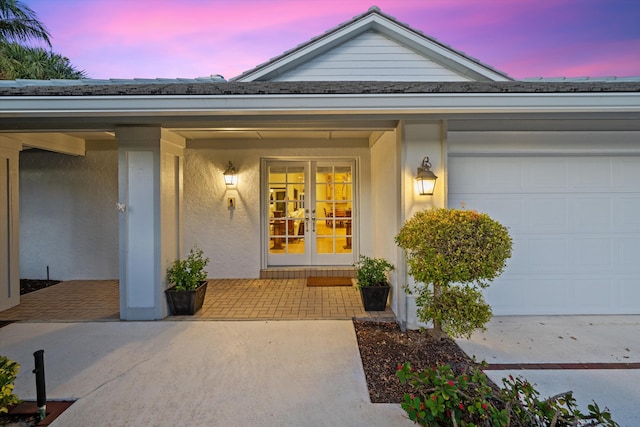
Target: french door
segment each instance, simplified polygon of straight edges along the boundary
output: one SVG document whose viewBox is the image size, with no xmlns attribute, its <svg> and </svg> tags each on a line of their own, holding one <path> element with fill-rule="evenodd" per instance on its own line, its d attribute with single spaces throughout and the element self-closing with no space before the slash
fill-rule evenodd
<svg viewBox="0 0 640 427">
<path fill-rule="evenodd" d="M 265 160 L 263 169 L 265 173 L 264 179 L 263 230 L 268 266 L 352 265 L 354 261 L 354 247 L 356 225 L 354 172 L 355 160 Z"/>
</svg>

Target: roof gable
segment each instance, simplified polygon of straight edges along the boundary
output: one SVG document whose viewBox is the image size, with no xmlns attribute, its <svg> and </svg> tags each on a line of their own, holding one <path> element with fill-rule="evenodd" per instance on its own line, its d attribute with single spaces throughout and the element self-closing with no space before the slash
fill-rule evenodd
<svg viewBox="0 0 640 427">
<path fill-rule="evenodd" d="M 435 40 L 381 12 L 376 6 L 368 11 L 285 53 L 230 80 L 245 82 L 251 81 L 348 80 L 383 81 L 499 81 L 512 80 L 509 76 Z"/>
</svg>

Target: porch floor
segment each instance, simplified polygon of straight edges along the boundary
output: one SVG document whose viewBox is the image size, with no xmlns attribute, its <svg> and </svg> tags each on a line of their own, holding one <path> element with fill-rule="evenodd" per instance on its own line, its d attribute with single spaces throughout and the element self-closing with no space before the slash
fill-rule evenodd
<svg viewBox="0 0 640 427">
<path fill-rule="evenodd" d="M 358 318 L 370 318 L 383 320 L 394 320 L 395 316 L 388 306 L 384 312 L 364 312 L 359 293 L 355 287 L 307 287 L 305 278 L 293 279 L 210 279 L 202 310 L 193 316 L 169 316 L 168 320 L 256 320 L 331 319 L 336 320 Z M 94 280 L 88 281 L 75 280 L 68 281 L 21 296 L 21 305 L 0 312 L 0 321 L 102 321 L 119 319 L 119 288 L 117 280 Z"/>
</svg>

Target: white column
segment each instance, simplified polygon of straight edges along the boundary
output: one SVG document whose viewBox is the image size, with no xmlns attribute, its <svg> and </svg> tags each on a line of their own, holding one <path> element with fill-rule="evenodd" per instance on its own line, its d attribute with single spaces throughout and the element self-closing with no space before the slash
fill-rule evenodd
<svg viewBox="0 0 640 427">
<path fill-rule="evenodd" d="M 119 156 L 119 203 L 124 206 L 120 215 L 119 228 L 120 254 L 119 259 L 120 293 L 120 317 L 124 320 L 151 320 L 164 318 L 167 314 L 167 306 L 164 294 L 166 287 L 166 267 L 182 254 L 182 208 L 184 139 L 157 127 L 124 126 L 116 128 Z"/>
<path fill-rule="evenodd" d="M 19 261 L 19 153 L 23 145 L 18 141 L 0 135 L 0 312 L 20 304 Z"/>
<path fill-rule="evenodd" d="M 426 209 L 447 207 L 447 158 L 446 137 L 447 133 L 446 122 L 442 121 L 402 121 L 399 127 L 401 136 L 399 149 L 401 161 L 401 211 L 399 218 L 398 231 L 407 219 L 411 218 L 415 213 Z M 431 164 L 431 169 L 438 178 L 436 184 L 433 196 L 420 196 L 415 188 L 415 178 L 419 167 L 424 157 L 428 157 Z M 407 296 L 403 290 L 399 307 L 399 319 L 403 328 L 415 329 L 419 327 L 416 313 L 415 296 Z M 398 249 L 399 256 L 403 257 L 399 261 L 398 281 L 407 284 L 414 284 L 413 279 L 408 275 L 403 251 Z"/>
</svg>

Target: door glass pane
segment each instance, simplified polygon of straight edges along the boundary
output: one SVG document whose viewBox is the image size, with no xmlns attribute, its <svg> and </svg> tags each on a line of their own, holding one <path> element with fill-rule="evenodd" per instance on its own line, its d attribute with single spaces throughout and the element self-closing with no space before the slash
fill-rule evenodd
<svg viewBox="0 0 640 427">
<path fill-rule="evenodd" d="M 305 167 L 297 165 L 278 166 L 269 166 L 268 188 L 269 194 L 269 247 L 270 253 L 287 254 L 304 254 L 304 224 L 305 214 L 304 207 Z"/>
<path fill-rule="evenodd" d="M 316 209 L 318 221 L 316 223 L 316 254 L 352 253 L 352 230 L 353 218 L 352 214 L 353 198 L 352 166 L 318 166 L 315 173 L 316 183 Z"/>
</svg>

